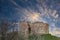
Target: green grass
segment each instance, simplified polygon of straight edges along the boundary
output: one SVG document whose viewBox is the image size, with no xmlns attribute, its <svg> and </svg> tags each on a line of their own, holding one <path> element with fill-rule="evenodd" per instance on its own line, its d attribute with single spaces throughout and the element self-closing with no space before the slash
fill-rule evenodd
<svg viewBox="0 0 60 40">
<path fill-rule="evenodd" d="M 31 35 L 29 36 L 29 40 L 60 40 L 58 37 L 53 36 L 49 34 L 45 34 L 41 35 Z"/>
</svg>

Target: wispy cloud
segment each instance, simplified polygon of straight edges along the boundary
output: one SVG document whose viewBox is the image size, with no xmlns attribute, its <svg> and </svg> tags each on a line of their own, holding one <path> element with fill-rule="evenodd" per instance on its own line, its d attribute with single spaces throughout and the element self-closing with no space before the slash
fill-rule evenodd
<svg viewBox="0 0 60 40">
<path fill-rule="evenodd" d="M 32 21 L 31 16 L 31 15 L 35 14 L 38 15 L 37 20 L 33 20 L 36 21 L 40 21 L 49 23 L 47 22 L 50 21 L 52 22 L 48 24 L 52 26 L 49 27 L 49 29 L 53 31 L 54 32 L 49 32 L 52 34 L 56 34 L 54 33 L 59 34 L 60 34 L 60 31 L 57 30 L 60 30 L 56 27 L 55 22 L 59 20 L 60 20 L 59 18 L 58 20 L 59 16 L 58 12 L 55 8 L 54 10 L 53 7 L 55 4 L 54 3 L 56 2 L 51 2 L 50 5 L 45 4 L 48 3 L 48 0 L 44 1 L 45 0 L 34 0 L 38 3 L 34 3 L 33 1 L 25 0 L 18 0 L 24 3 L 24 6 L 23 4 L 24 7 L 21 7 L 22 4 L 20 5 L 16 2 L 13 0 L 11 0 L 12 3 L 18 7 L 15 8 L 20 17 L 20 21 L 25 21 L 23 20 L 28 21 Z M 50 20 L 45 20 L 43 19 L 46 18 Z M 25 6 L 27 8 L 24 8 Z M 28 6 L 28 4 L 29 4 L 29 5 Z M 49 6 L 50 6 L 50 7 L 49 8 Z M 52 29 L 53 29 L 54 30 L 52 30 Z M 43 18 L 43 17 L 44 17 L 44 18 Z"/>
<path fill-rule="evenodd" d="M 51 23 L 50 29 L 49 33 L 52 35 L 59 37 L 60 37 L 60 28 L 56 27 L 55 23 Z"/>
</svg>

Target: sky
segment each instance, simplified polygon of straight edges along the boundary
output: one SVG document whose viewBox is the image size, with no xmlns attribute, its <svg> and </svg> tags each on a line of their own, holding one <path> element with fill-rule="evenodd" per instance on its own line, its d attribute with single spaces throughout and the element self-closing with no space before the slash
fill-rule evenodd
<svg viewBox="0 0 60 40">
<path fill-rule="evenodd" d="M 36 22 L 37 21 L 47 23 L 49 24 L 49 33 L 51 33 L 53 35 L 60 37 L 60 0 L 0 0 L 0 20 L 3 19 L 4 20 L 8 20 L 14 22 L 12 21 L 16 21 L 18 23 L 21 21 L 25 21 Z"/>
</svg>

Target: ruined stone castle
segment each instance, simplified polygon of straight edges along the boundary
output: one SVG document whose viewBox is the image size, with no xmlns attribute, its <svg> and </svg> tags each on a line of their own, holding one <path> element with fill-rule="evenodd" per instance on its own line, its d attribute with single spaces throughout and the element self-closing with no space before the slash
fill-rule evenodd
<svg viewBox="0 0 60 40">
<path fill-rule="evenodd" d="M 31 22 L 20 22 L 19 30 L 20 34 L 19 32 L 20 36 L 28 36 L 30 34 L 48 34 L 49 32 L 48 24 L 47 23 L 39 22 L 29 23 Z"/>
</svg>

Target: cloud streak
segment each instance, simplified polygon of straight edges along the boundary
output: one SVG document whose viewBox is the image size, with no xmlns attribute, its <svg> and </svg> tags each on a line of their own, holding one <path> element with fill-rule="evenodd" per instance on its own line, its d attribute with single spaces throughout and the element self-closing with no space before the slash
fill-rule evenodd
<svg viewBox="0 0 60 40">
<path fill-rule="evenodd" d="M 53 32 L 50 32 L 51 34 L 55 34 L 56 33 L 56 34 L 60 34 L 60 31 L 58 31 L 58 29 L 55 24 L 57 20 L 58 22 L 59 14 L 58 14 L 58 11 L 56 9 L 53 9 L 54 6 L 55 4 L 54 3 L 56 2 L 52 2 L 52 3 L 50 3 L 50 5 L 47 5 L 48 4 L 48 0 L 44 1 L 44 0 L 35 0 L 35 2 L 34 1 L 29 1 L 29 0 L 18 0 L 23 3 L 23 4 L 21 4 L 20 5 L 17 2 L 15 2 L 15 0 L 11 0 L 12 3 L 17 6 L 15 9 L 19 15 L 20 17 L 20 21 L 32 21 L 32 19 L 31 19 L 31 15 L 35 14 L 38 15 L 37 20 L 34 20 L 34 21 L 42 21 L 42 22 L 45 22 L 48 23 L 48 21 L 52 21 L 49 23 L 49 25 L 52 25 L 50 26 L 51 29 L 50 30 L 53 28 Z M 50 19 L 49 20 L 45 20 L 44 18 Z M 23 8 L 22 6 L 24 6 Z M 23 5 L 23 4 L 25 4 Z M 28 4 L 30 4 L 28 5 Z M 49 7 L 49 6 L 51 6 Z M 54 5 L 53 5 L 54 4 Z M 22 6 L 21 6 L 22 5 Z"/>
</svg>

